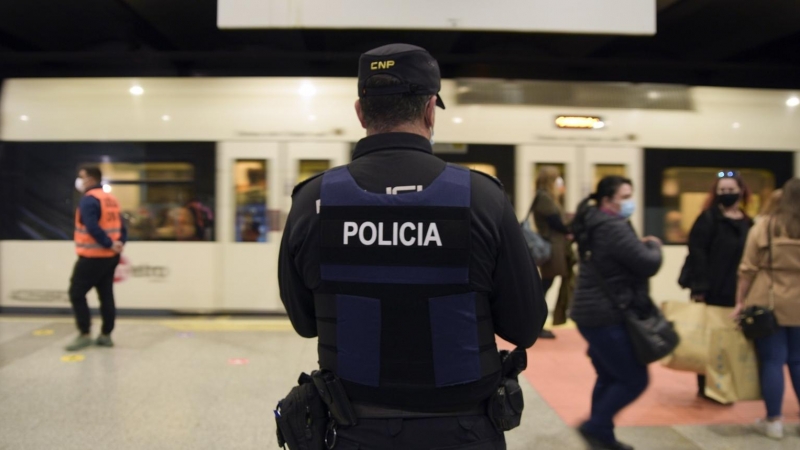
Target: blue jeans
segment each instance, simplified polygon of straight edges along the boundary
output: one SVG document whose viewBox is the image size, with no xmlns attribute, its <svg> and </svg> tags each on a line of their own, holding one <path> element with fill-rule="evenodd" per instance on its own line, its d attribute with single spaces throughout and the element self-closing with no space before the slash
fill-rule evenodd
<svg viewBox="0 0 800 450">
<path fill-rule="evenodd" d="M 784 394 L 784 366 L 788 364 L 792 384 L 800 402 L 800 327 L 780 327 L 778 332 L 766 338 L 756 340 L 755 344 L 760 364 L 760 381 L 762 392 L 767 409 L 767 418 L 779 418 L 782 414 L 782 405 Z"/>
<path fill-rule="evenodd" d="M 639 397 L 647 387 L 649 380 L 647 366 L 637 360 L 629 335 L 624 324 L 604 327 L 579 327 L 580 332 L 589 344 L 589 355 L 597 373 L 597 379 L 592 396 L 591 418 L 581 426 L 583 431 L 604 441 L 615 442 L 613 418 L 620 411 Z"/>
</svg>

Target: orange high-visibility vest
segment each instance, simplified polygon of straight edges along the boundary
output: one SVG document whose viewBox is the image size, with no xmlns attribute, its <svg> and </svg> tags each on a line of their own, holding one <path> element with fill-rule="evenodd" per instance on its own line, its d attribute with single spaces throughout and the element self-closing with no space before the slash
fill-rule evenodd
<svg viewBox="0 0 800 450">
<path fill-rule="evenodd" d="M 101 189 L 92 189 L 84 195 L 96 197 L 101 204 L 101 212 L 98 224 L 113 242 L 121 239 L 121 230 L 122 226 L 119 203 L 114 196 L 105 192 Z M 104 247 L 96 241 L 88 232 L 85 226 L 81 221 L 80 208 L 76 210 L 75 223 L 74 239 L 76 247 L 76 252 L 79 256 L 93 258 L 103 258 L 116 256 L 116 254 L 112 249 Z"/>
</svg>

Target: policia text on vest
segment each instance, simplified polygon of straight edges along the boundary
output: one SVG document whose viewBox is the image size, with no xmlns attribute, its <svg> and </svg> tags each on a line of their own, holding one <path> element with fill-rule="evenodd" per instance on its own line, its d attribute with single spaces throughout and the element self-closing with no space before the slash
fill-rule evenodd
<svg viewBox="0 0 800 450">
<path fill-rule="evenodd" d="M 343 246 L 359 244 L 365 246 L 377 245 L 382 246 L 425 246 L 434 245 L 440 247 L 444 246 L 436 222 L 429 223 L 419 222 L 394 222 L 388 223 L 380 222 L 376 224 L 372 222 L 364 222 L 360 223 L 349 221 L 343 223 Z M 458 223 L 454 222 L 453 226 L 458 228 Z"/>
</svg>

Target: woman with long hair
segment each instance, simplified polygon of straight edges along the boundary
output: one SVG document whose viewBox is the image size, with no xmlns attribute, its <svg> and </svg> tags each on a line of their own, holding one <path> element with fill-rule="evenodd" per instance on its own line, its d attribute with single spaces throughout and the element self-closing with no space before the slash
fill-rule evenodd
<svg viewBox="0 0 800 450">
<path fill-rule="evenodd" d="M 554 282 L 556 276 L 562 277 L 562 281 L 568 274 L 569 231 L 565 221 L 564 212 L 560 201 L 564 193 L 564 182 L 558 169 L 554 166 L 545 166 L 540 169 L 536 181 L 536 192 L 532 207 L 534 222 L 538 231 L 545 239 L 549 240 L 552 246 L 551 258 L 540 267 L 543 290 L 546 294 Z M 555 337 L 552 331 L 542 329 L 541 338 L 551 339 Z"/>
<path fill-rule="evenodd" d="M 743 211 L 750 199 L 750 192 L 740 175 L 730 172 L 720 172 L 706 200 L 703 211 L 694 223 L 689 236 L 689 257 L 687 261 L 692 300 L 715 306 L 734 307 L 736 303 L 736 288 L 738 264 L 741 259 L 748 233 L 754 221 Z M 698 375 L 698 396 L 708 399 L 705 393 L 705 375 Z"/>
<path fill-rule="evenodd" d="M 594 449 L 628 450 L 632 447 L 617 441 L 614 431 L 613 417 L 643 393 L 649 382 L 647 366 L 637 359 L 619 304 L 626 304 L 633 311 L 645 314 L 654 307 L 649 296 L 649 278 L 657 273 L 662 263 L 661 240 L 651 236 L 639 239 L 628 220 L 635 208 L 632 180 L 617 176 L 607 176 L 599 182 L 595 193 L 580 204 L 573 223 L 573 231 L 581 254 L 578 281 L 570 314 L 589 347 L 589 355 L 597 373 L 597 380 L 593 391 L 590 419 L 580 426 L 579 431 Z"/>
<path fill-rule="evenodd" d="M 782 404 L 784 393 L 784 366 L 788 365 L 792 383 L 800 402 L 800 179 L 794 177 L 784 185 L 780 199 L 772 213 L 757 222 L 749 233 L 739 269 L 736 315 L 747 306 L 759 306 L 768 307 L 774 304 L 774 313 L 780 328 L 775 334 L 755 341 L 760 367 L 760 382 L 767 413 L 766 420 L 759 422 L 758 426 L 768 437 L 779 439 L 783 437 Z"/>
</svg>

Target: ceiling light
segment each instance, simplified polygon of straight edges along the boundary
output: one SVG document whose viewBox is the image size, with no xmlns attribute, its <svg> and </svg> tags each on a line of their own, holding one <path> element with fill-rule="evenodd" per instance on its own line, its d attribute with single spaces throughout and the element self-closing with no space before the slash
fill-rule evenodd
<svg viewBox="0 0 800 450">
<path fill-rule="evenodd" d="M 130 88 L 129 91 L 131 95 L 138 96 L 142 95 L 144 93 L 144 89 L 140 86 L 137 85 Z"/>
<path fill-rule="evenodd" d="M 602 121 L 599 121 L 595 123 L 594 122 L 593 127 L 595 129 L 600 129 L 604 128 L 606 124 Z"/>
<path fill-rule="evenodd" d="M 654 100 L 660 99 L 661 95 L 659 92 L 655 91 L 649 91 L 647 95 L 649 99 Z"/>
<path fill-rule="evenodd" d="M 790 107 L 795 107 L 799 105 L 800 105 L 800 100 L 797 96 L 793 96 L 786 100 L 786 105 Z"/>
<path fill-rule="evenodd" d="M 308 98 L 312 97 L 316 95 L 317 91 L 316 87 L 309 81 L 304 81 L 301 85 L 298 91 L 299 95 L 303 97 Z"/>
<path fill-rule="evenodd" d="M 463 123 L 463 118 L 459 117 L 455 117 L 451 120 L 456 124 L 460 124 Z"/>
<path fill-rule="evenodd" d="M 732 128 L 735 129 L 739 129 L 741 126 L 742 125 L 738 122 L 734 122 L 732 125 Z"/>
<path fill-rule="evenodd" d="M 172 118 L 168 115 L 162 115 L 161 119 L 166 122 L 166 121 L 170 121 L 171 119 Z"/>
<path fill-rule="evenodd" d="M 30 118 L 26 115 L 21 115 L 20 118 L 21 121 L 28 121 L 29 119 Z"/>
</svg>

